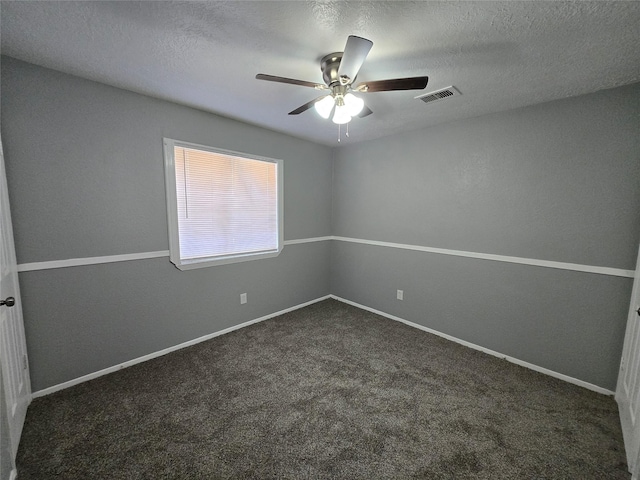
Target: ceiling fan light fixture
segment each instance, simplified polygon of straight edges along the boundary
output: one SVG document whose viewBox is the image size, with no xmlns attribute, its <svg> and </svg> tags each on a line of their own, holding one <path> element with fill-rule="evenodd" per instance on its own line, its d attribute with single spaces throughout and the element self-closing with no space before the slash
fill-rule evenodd
<svg viewBox="0 0 640 480">
<path fill-rule="evenodd" d="M 322 96 L 314 99 L 289 112 L 288 115 L 298 115 L 310 109 L 314 108 L 323 119 L 332 119 L 333 123 L 338 124 L 338 141 L 340 141 L 340 125 L 347 124 L 345 136 L 349 137 L 348 124 L 355 116 L 362 118 L 372 115 L 372 111 L 358 95 L 379 92 L 411 90 L 421 90 L 425 88 L 428 82 L 428 76 L 389 79 L 357 84 L 354 83 L 367 56 L 373 44 L 370 40 L 350 34 L 343 52 L 335 52 L 324 56 L 319 62 L 324 84 L 265 74 L 257 74 L 255 79 L 314 88 L 327 92 Z"/>
<path fill-rule="evenodd" d="M 356 96 L 351 93 L 347 93 L 344 97 L 344 103 L 348 113 L 351 117 L 356 116 L 361 112 L 364 106 L 364 100 Z"/>
<path fill-rule="evenodd" d="M 322 118 L 327 119 L 330 117 L 333 108 L 335 103 L 334 98 L 330 95 L 328 95 L 321 100 L 315 103 L 314 106 L 317 112 Z"/>
<path fill-rule="evenodd" d="M 345 105 L 336 105 L 335 111 L 333 116 L 332 121 L 337 124 L 345 124 L 351 121 L 351 116 L 348 111 L 348 107 Z"/>
</svg>

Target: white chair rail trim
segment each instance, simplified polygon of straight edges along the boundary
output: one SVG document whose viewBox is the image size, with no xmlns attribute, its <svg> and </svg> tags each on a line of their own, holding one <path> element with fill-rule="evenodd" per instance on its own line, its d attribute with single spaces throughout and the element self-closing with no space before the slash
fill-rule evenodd
<svg viewBox="0 0 640 480">
<path fill-rule="evenodd" d="M 470 258 L 503 262 L 541 267 L 559 269 L 582 272 L 629 278 L 633 278 L 636 271 L 609 267 L 588 265 L 511 256 L 447 249 L 425 246 L 395 243 L 338 236 L 325 236 L 290 240 L 283 241 L 285 246 L 326 241 L 337 241 L 408 250 Z M 18 272 L 24 272 L 99 264 L 156 258 L 169 256 L 169 250 L 164 251 L 146 252 L 139 253 L 68 259 L 18 264 Z"/>
</svg>

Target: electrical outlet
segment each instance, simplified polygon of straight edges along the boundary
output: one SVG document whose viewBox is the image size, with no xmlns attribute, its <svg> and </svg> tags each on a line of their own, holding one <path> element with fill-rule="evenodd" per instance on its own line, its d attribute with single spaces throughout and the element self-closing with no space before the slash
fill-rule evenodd
<svg viewBox="0 0 640 480">
<path fill-rule="evenodd" d="M 399 300 L 403 300 L 403 290 L 397 290 L 397 299 Z"/>
<path fill-rule="evenodd" d="M 242 304 L 246 304 L 247 302 L 247 293 L 242 293 L 240 296 L 240 303 Z"/>
</svg>

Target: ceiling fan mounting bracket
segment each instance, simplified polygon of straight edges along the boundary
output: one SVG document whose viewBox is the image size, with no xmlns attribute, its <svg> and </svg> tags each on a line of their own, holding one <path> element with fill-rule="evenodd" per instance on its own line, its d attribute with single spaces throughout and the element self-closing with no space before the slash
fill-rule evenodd
<svg viewBox="0 0 640 480">
<path fill-rule="evenodd" d="M 340 105 L 340 106 L 344 104 L 344 97 L 350 90 L 348 85 L 335 84 L 330 87 L 332 96 L 336 99 L 336 105 Z"/>
</svg>

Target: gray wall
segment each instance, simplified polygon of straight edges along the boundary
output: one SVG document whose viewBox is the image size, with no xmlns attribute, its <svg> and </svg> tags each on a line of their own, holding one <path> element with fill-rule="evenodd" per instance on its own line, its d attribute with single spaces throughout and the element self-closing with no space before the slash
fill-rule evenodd
<svg viewBox="0 0 640 480">
<path fill-rule="evenodd" d="M 185 107 L 92 82 L 2 56 L 2 130 L 18 263 L 168 250 L 164 184 L 162 138 L 167 137 L 284 160 L 284 240 L 330 235 L 332 156 L 329 148 Z M 20 280 L 33 390 L 38 390 L 329 294 L 329 246 L 327 242 L 287 246 L 277 258 L 185 272 L 177 271 L 166 258 L 21 273 Z M 247 291 L 249 304 L 239 305 L 239 294 Z"/>
<path fill-rule="evenodd" d="M 584 96 L 461 121 L 345 147 L 338 150 L 334 162 L 333 234 L 339 236 L 634 270 L 640 234 L 640 85 L 635 85 Z M 361 245 L 333 242 L 331 293 L 511 356 L 612 390 L 615 386 L 631 286 L 631 279 Z M 404 289 L 405 301 L 395 300 L 396 289 Z"/>
<path fill-rule="evenodd" d="M 161 141 L 164 136 L 285 160 L 285 240 L 334 235 L 633 270 L 640 230 L 639 85 L 433 127 L 334 150 L 175 104 L 147 97 L 2 57 L 2 129 L 19 263 L 164 250 L 168 250 Z M 21 273 L 20 277 L 34 392 L 38 390 L 331 293 L 497 351 L 610 389 L 614 389 L 631 286 L 631 279 L 336 242 L 291 245 L 277 258 L 185 272 L 177 271 L 166 258 Z M 239 306 L 239 293 L 249 294 L 249 304 Z M 405 301 L 395 300 L 395 289 L 405 290 Z"/>
</svg>

